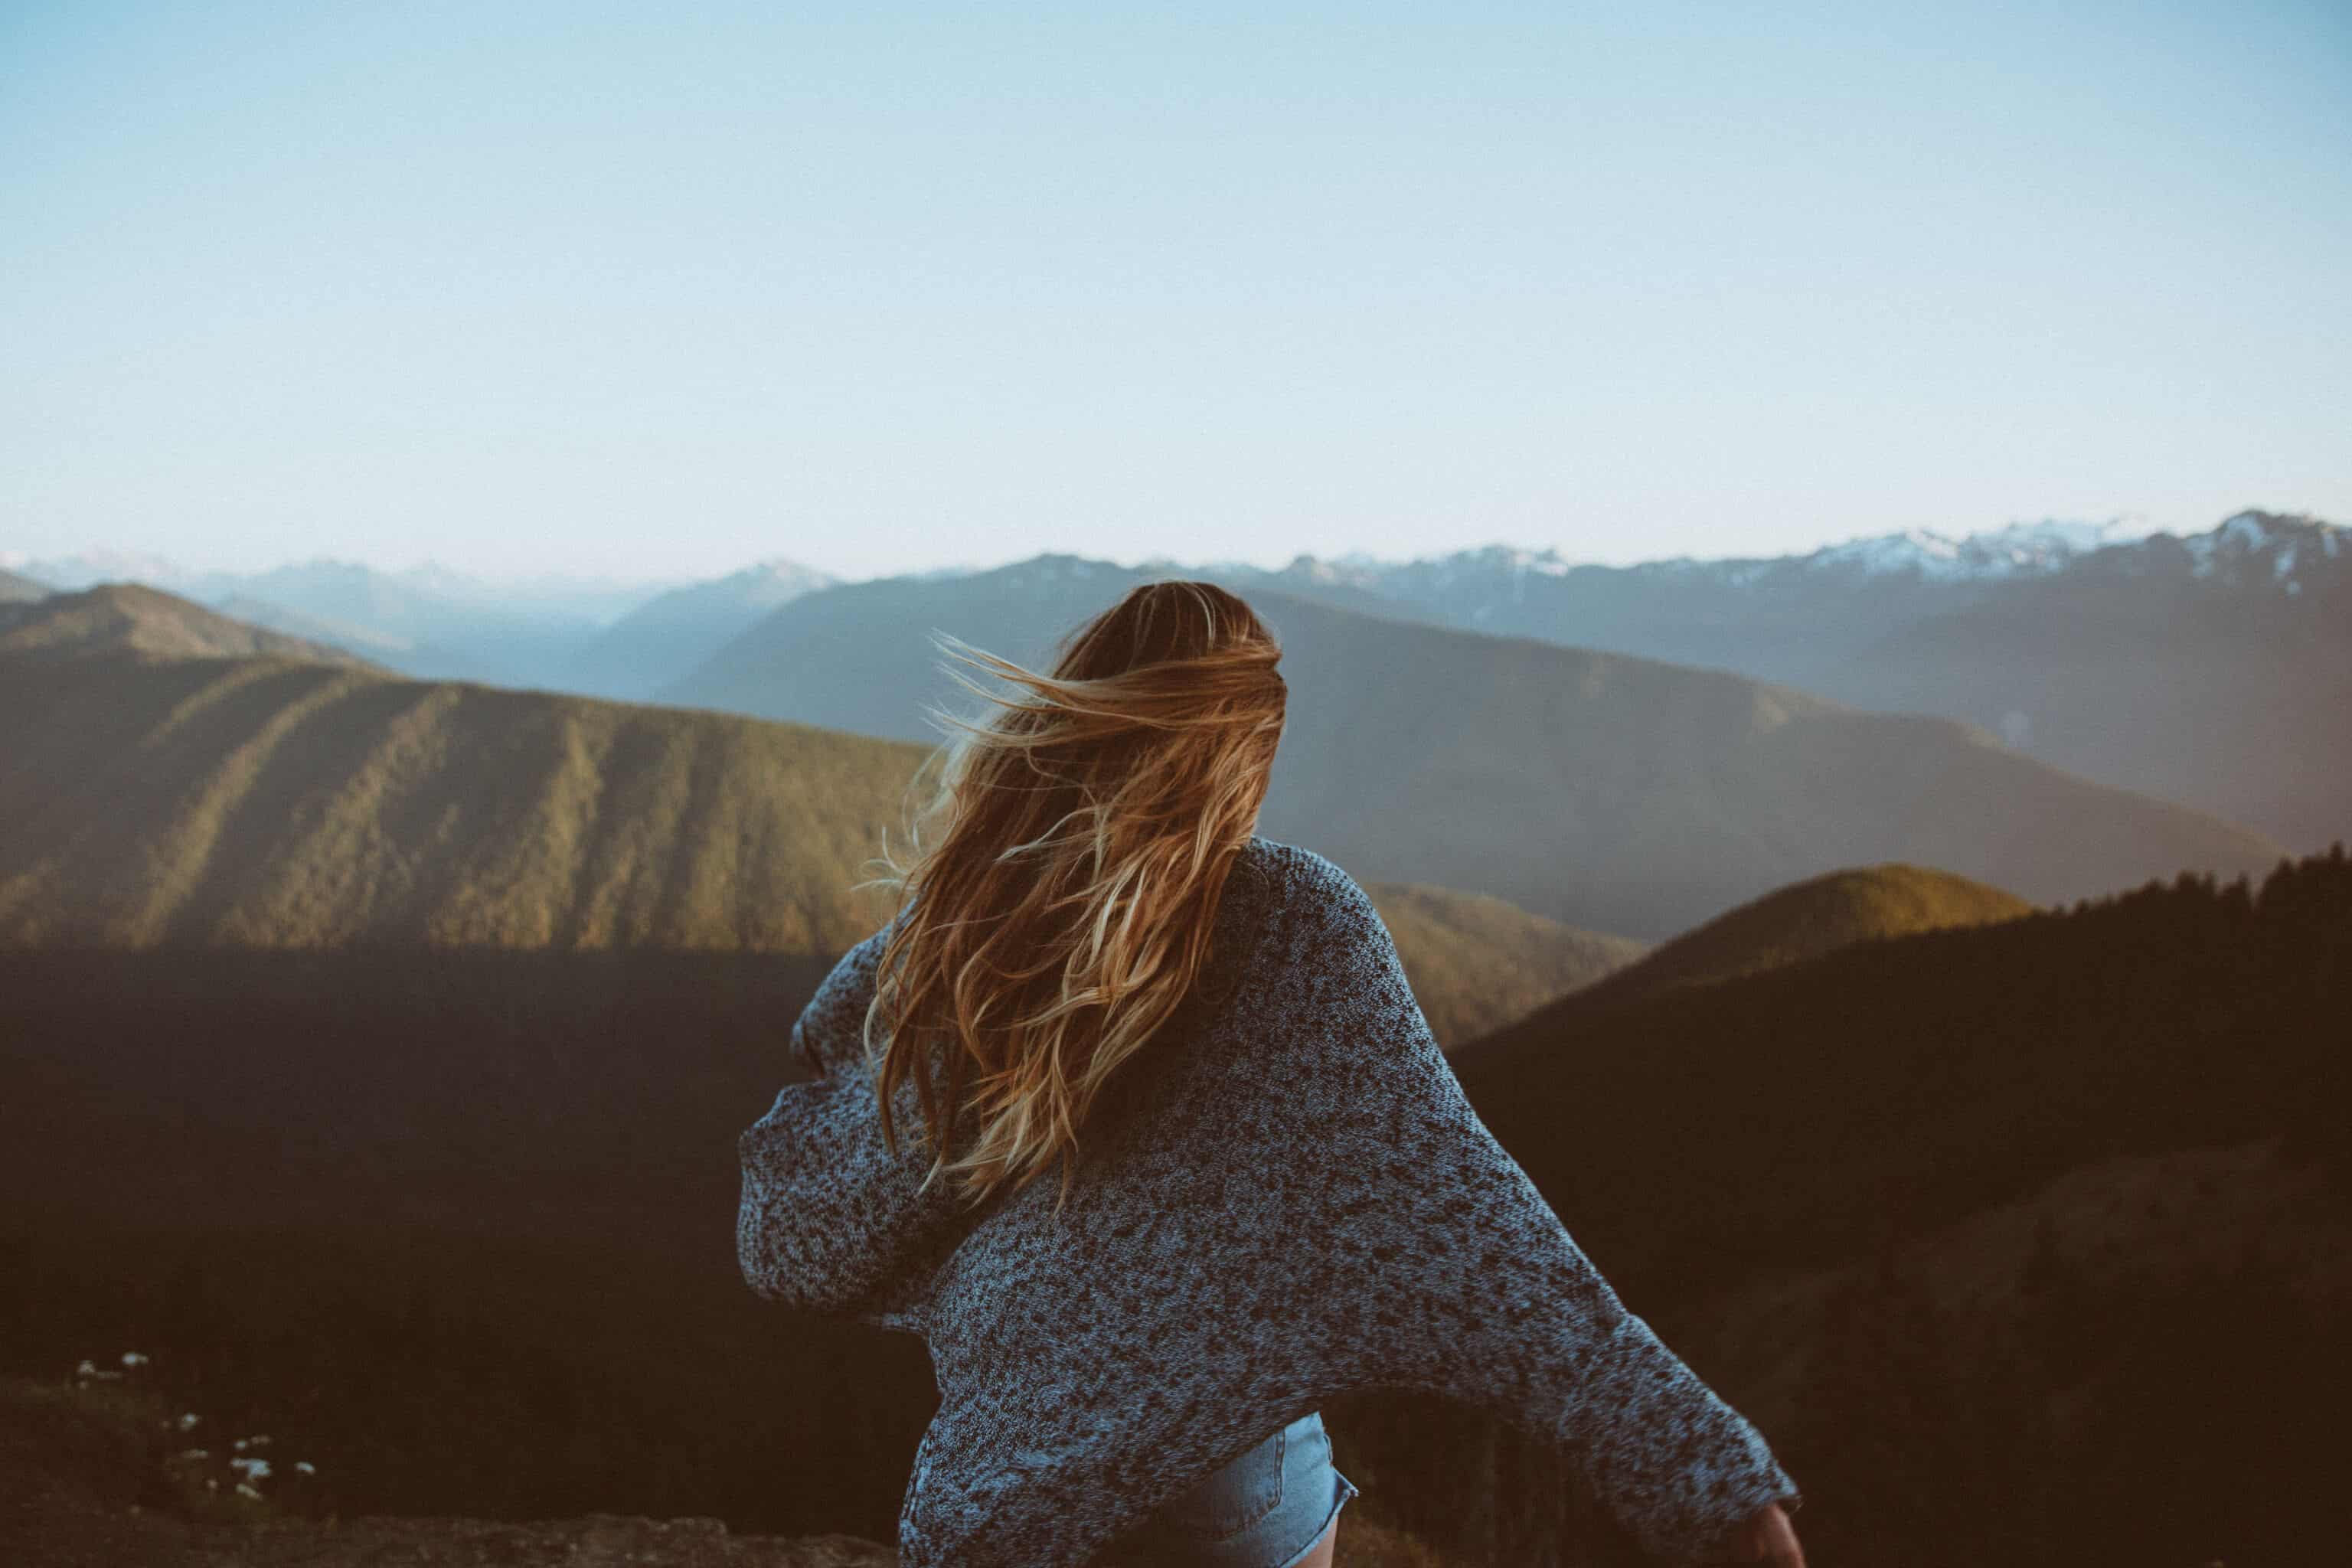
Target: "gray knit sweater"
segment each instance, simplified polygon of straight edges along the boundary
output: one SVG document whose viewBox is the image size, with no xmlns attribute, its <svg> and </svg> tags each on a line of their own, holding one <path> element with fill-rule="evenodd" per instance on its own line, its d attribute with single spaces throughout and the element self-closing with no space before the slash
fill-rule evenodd
<svg viewBox="0 0 2352 1568">
<path fill-rule="evenodd" d="M 928 1159 L 913 1137 L 887 1151 L 858 1037 L 884 931 L 844 956 L 793 1027 L 794 1046 L 821 1077 L 790 1084 L 742 1138 L 739 1264 L 762 1299 L 923 1335 L 941 1402 L 917 1450 L 898 1526 L 903 1568 L 1058 1568 L 1084 1563 L 1165 1502 L 1288 1422 L 1354 1390 L 1430 1391 L 1472 1402 L 1562 1445 L 1611 1511 L 1654 1554 L 1682 1563 L 1722 1554 L 1733 1526 L 1773 1499 L 1796 1508 L 1799 1489 L 1755 1428 L 1701 1382 L 1617 1297 L 1466 1101 L 1407 984 L 1391 935 L 1359 884 L 1317 852 L 1257 837 L 1234 862 L 1200 982 L 1160 1034 L 1113 1079 L 1082 1127 L 1076 1182 L 1058 1219 L 1054 1172 L 969 1214 L 939 1184 L 917 1193 Z M 900 1085 L 899 1126 L 919 1129 L 911 1085 Z"/>
</svg>

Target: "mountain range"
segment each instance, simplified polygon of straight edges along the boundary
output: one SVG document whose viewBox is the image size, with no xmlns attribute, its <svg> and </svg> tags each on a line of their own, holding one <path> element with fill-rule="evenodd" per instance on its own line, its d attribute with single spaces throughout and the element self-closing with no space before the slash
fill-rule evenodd
<svg viewBox="0 0 2352 1568">
<path fill-rule="evenodd" d="M 1874 710 L 1937 714 L 1986 727 L 2018 750 L 2084 776 L 2199 807 L 2308 850 L 2352 832 L 2352 551 L 2345 528 L 2306 516 L 2242 510 L 2204 533 L 2103 542 L 2098 526 L 2042 523 L 1958 541 L 1915 532 L 1832 546 L 1804 555 L 1761 560 L 1665 561 L 1624 567 L 1571 564 L 1552 552 L 1492 547 L 1399 564 L 1299 557 L 1277 575 L 1297 593 L 1374 595 L 1429 621 L 1734 671 Z"/>
<path fill-rule="evenodd" d="M 1979 727 L 1857 709 L 1723 673 L 1447 627 L 1360 608 L 1360 589 L 1342 585 L 1308 599 L 1261 585 L 1252 596 L 1283 637 L 1294 702 L 1265 815 L 1271 831 L 1326 841 L 1375 879 L 1489 895 L 1568 927 L 1654 942 L 1773 888 L 1842 868 L 1896 859 L 1940 868 L 2045 902 L 2084 896 L 2187 867 L 2229 873 L 2267 867 L 2281 848 L 2265 836 L 2038 764 Z M 1051 641 L 1153 571 L 1050 555 L 991 571 L 816 586 L 773 570 L 746 575 L 723 598 L 753 623 L 660 695 L 670 703 L 894 739 L 937 742 L 926 702 L 965 706 L 928 634 L 939 627 L 1025 663 L 1045 660 Z M 61 595 L 16 609 L 57 620 L 81 599 Z M 656 629 L 677 609 L 656 603 L 644 616 Z M 309 636 L 279 631 L 302 645 L 329 646 L 315 622 Z"/>
<path fill-rule="evenodd" d="M 671 590 L 630 611 L 583 648 L 564 674 L 564 689 L 625 700 L 646 700 L 676 674 L 694 668 L 774 609 L 804 594 L 835 584 L 837 578 L 787 561 L 767 562 L 718 580 Z"/>
<path fill-rule="evenodd" d="M 135 584 L 119 583 L 77 594 L 0 598 L 0 662 L 27 667 L 127 654 L 153 659 L 272 658 L 358 668 L 372 668 L 343 647 L 261 629 L 173 595 Z"/>
<path fill-rule="evenodd" d="M 885 1536 L 935 1387 L 914 1342 L 761 1313 L 732 1268 L 733 1137 L 792 1074 L 782 1029 L 884 903 L 852 890 L 929 752 L 854 726 L 920 712 L 934 626 L 1029 660 L 1142 572 L 1053 556 L 994 572 L 827 586 L 793 595 L 705 661 L 702 675 L 854 722 L 838 726 L 407 678 L 152 589 L 112 586 L 0 605 L 0 979 L 15 1000 L 0 1045 L 0 1372 L 87 1343 L 141 1346 L 224 1409 L 268 1409 L 339 1478 L 352 1512 L 716 1512 L 740 1528 Z M 1632 1307 L 1764 1430 L 1806 1483 L 1822 1561 L 2147 1561 L 2187 1541 L 2208 1560 L 2282 1560 L 2329 1521 L 2326 1432 L 2347 1391 L 2329 1354 L 2346 1302 L 2343 989 L 2352 968 L 2352 879 L 2341 853 L 2269 868 L 2276 846 L 2222 822 L 2054 771 L 1961 722 L 1872 712 L 1723 672 L 1466 630 L 1260 588 L 1294 701 L 1262 830 L 1329 853 L 1370 889 L 1474 1105 Z M 1461 1410 L 1369 1394 L 1331 1406 L 1349 1473 L 1379 1478 L 1381 1514 L 1461 1562 L 1616 1561 L 1561 1456 Z"/>
<path fill-rule="evenodd" d="M 16 574 L 53 592 L 72 592 L 110 584 L 130 583 L 165 591 L 282 635 L 328 643 L 409 674 L 432 679 L 463 679 L 511 686 L 567 689 L 572 666 L 590 651 L 611 619 L 662 592 L 658 586 L 545 579 L 491 584 L 429 565 L 394 574 L 355 563 L 315 559 L 254 573 L 198 572 L 161 558 L 99 552 L 88 555 L 23 563 Z"/>
<path fill-rule="evenodd" d="M 1267 833 L 1316 843 L 1367 875 L 1491 894 L 1571 926 L 1656 941 L 1779 886 L 1840 868 L 1896 860 L 1937 867 L 2044 902 L 2078 898 L 2185 868 L 2259 871 L 2281 854 L 2270 838 L 2164 802 L 2095 784 L 2004 747 L 1985 730 L 1948 720 L 1867 711 L 1730 674 L 1353 610 L 1260 586 L 1247 596 L 1281 638 L 1290 707 L 1264 815 Z M 1024 665 L 1050 665 L 1053 641 L 1152 573 L 1057 554 L 947 580 L 870 580 L 803 595 L 777 609 L 662 695 L 669 702 L 912 740 L 942 739 L 927 706 L 971 714 L 981 704 L 954 683 L 929 633 L 937 627 Z"/>
<path fill-rule="evenodd" d="M 258 631 L 168 594 L 119 584 L 0 608 L 0 711 L 12 764 L 0 773 L 0 945 L 240 946 L 311 950 L 348 945 L 836 954 L 879 924 L 886 896 L 851 891 L 924 757 L 919 746 L 793 724 L 392 676 L 345 653 Z M 1440 1040 L 1456 1044 L 1608 973 L 1642 952 L 1642 943 L 1571 929 L 1475 892 L 1372 882 Z"/>
<path fill-rule="evenodd" d="M 2317 848 L 2352 827 L 2352 556 L 2342 528 L 2306 515 L 2244 510 L 2203 533 L 2126 536 L 2126 524 L 2042 521 L 1962 537 L 1914 529 L 1781 557 L 1655 561 L 1626 567 L 1572 563 L 1555 552 L 1493 545 L 1405 561 L 1299 556 L 1282 568 L 1156 559 L 1122 572 L 1211 577 L 1245 595 L 1276 591 L 1345 609 L 1728 671 L 1865 709 L 1950 717 L 1996 733 L 2011 748 L 2098 782 L 2193 806 L 2299 848 Z M 635 585 L 545 579 L 497 585 L 428 566 L 397 574 L 325 561 L 248 574 L 195 573 L 157 559 L 105 555 L 12 563 L 23 584 L 65 589 L 124 578 L 181 593 L 270 631 L 339 646 L 408 674 L 635 700 L 692 688 L 700 664 L 796 597 L 863 586 L 780 559 L 709 583 Z M 989 570 L 950 565 L 877 582 L 1002 585 L 1009 580 Z"/>
</svg>

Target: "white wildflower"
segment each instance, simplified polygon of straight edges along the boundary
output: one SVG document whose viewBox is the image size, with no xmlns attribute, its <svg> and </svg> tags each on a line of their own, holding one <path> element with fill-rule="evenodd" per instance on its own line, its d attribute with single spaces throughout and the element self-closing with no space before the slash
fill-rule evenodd
<svg viewBox="0 0 2352 1568">
<path fill-rule="evenodd" d="M 181 1431 L 190 1430 L 200 1422 L 201 1417 L 194 1413 L 184 1413 L 178 1419 L 177 1426 Z"/>
<path fill-rule="evenodd" d="M 268 1479 L 271 1474 L 271 1465 L 267 1459 L 239 1457 L 230 1461 L 231 1467 L 240 1472 L 247 1480 L 257 1480 Z"/>
<path fill-rule="evenodd" d="M 249 1485 L 240 1482 L 236 1488 L 236 1491 L 238 1496 L 256 1501 L 261 1500 L 262 1494 Z"/>
<path fill-rule="evenodd" d="M 121 1363 L 125 1367 L 135 1368 L 147 1364 L 150 1359 L 146 1354 L 135 1352 L 125 1352 L 121 1357 Z"/>
<path fill-rule="evenodd" d="M 315 1465 L 306 1460 L 295 1461 L 294 1469 L 302 1476 L 313 1476 L 317 1473 Z"/>
</svg>

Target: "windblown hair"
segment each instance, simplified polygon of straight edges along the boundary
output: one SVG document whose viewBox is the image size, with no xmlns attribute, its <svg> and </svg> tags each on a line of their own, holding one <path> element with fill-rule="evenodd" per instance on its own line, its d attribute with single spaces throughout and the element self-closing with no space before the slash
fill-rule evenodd
<svg viewBox="0 0 2352 1568">
<path fill-rule="evenodd" d="M 1286 713 L 1278 641 L 1242 599 L 1205 581 L 1160 581 L 1141 584 L 1067 637 L 1051 675 L 1033 671 L 935 631 L 941 650 L 1026 689 L 1004 697 L 940 668 L 1001 710 L 978 725 L 926 706 L 951 732 L 929 761 L 945 760 L 935 794 L 908 827 L 917 853 L 909 868 L 881 854 L 891 873 L 859 884 L 898 889 L 899 913 L 877 960 L 876 991 L 862 1026 L 866 1062 L 875 1064 L 877 1032 L 888 1034 L 876 1080 L 886 1141 L 898 1149 L 892 1091 L 911 1077 L 933 1158 L 924 1185 L 943 1175 L 973 1205 L 1009 1181 L 1016 1192 L 1058 1158 L 1067 1201 L 1081 1123 L 1108 1080 L 1182 1004 L 1209 953 L 1209 936 L 1228 875 L 1255 830 Z M 922 819 L 945 821 L 937 843 L 922 848 Z"/>
</svg>

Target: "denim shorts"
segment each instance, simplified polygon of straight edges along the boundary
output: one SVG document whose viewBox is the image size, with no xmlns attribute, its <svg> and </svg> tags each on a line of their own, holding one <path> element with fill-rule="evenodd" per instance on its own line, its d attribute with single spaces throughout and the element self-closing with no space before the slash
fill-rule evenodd
<svg viewBox="0 0 2352 1568">
<path fill-rule="evenodd" d="M 1099 1563 L 1131 1568 L 1292 1568 L 1319 1544 L 1345 1504 L 1360 1491 L 1333 1467 L 1331 1447 L 1318 1411 L 1308 1414 L 1272 1435 L 1154 1512 Z"/>
</svg>

